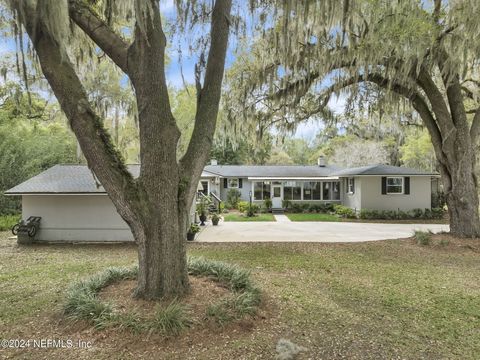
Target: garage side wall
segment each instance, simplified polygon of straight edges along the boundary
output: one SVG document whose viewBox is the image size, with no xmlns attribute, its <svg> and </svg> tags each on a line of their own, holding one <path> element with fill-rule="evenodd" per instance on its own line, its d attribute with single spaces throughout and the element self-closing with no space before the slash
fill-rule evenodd
<svg viewBox="0 0 480 360">
<path fill-rule="evenodd" d="M 128 226 L 118 214 L 108 195 L 23 195 L 22 200 L 22 216 L 24 220 L 31 216 L 42 216 L 40 231 L 35 238 L 40 241 L 73 241 L 77 242 L 88 241 L 133 241 L 133 236 Z"/>
</svg>

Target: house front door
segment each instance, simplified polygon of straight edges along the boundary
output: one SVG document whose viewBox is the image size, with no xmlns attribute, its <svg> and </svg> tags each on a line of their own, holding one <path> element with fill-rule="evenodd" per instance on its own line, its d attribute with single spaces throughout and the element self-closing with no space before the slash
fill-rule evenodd
<svg viewBox="0 0 480 360">
<path fill-rule="evenodd" d="M 281 185 L 275 185 L 273 186 L 272 187 L 272 208 L 282 208 L 282 202 L 281 189 Z"/>
</svg>

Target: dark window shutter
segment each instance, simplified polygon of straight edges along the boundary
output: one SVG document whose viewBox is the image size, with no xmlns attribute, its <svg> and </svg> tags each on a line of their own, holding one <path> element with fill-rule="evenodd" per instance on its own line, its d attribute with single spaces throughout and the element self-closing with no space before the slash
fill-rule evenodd
<svg viewBox="0 0 480 360">
<path fill-rule="evenodd" d="M 387 192 L 387 179 L 386 177 L 382 177 L 381 180 L 381 190 L 382 194 L 386 194 Z"/>
<path fill-rule="evenodd" d="M 241 188 L 242 188 L 242 187 L 243 183 L 242 185 L 243 182 L 241 178 L 239 178 L 238 181 L 238 187 Z"/>
<path fill-rule="evenodd" d="M 352 194 L 355 193 L 355 178 L 352 178 Z"/>
<path fill-rule="evenodd" d="M 226 178 L 224 178 L 224 188 L 227 188 L 228 186 L 228 179 Z"/>
<path fill-rule="evenodd" d="M 404 180 L 404 194 L 410 194 L 410 177 L 405 177 Z"/>
</svg>

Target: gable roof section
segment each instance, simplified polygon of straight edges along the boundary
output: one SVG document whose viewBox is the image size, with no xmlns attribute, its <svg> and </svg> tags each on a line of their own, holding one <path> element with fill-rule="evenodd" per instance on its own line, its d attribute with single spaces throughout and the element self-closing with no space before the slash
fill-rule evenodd
<svg viewBox="0 0 480 360">
<path fill-rule="evenodd" d="M 364 166 L 362 167 L 350 168 L 338 171 L 332 174 L 334 176 L 344 177 L 349 176 L 370 176 L 374 175 L 385 176 L 392 176 L 399 175 L 406 176 L 410 175 L 415 176 L 438 176 L 438 173 L 431 172 L 427 172 L 415 169 L 403 167 L 392 166 L 388 165 L 377 164 L 375 165 Z"/>
</svg>

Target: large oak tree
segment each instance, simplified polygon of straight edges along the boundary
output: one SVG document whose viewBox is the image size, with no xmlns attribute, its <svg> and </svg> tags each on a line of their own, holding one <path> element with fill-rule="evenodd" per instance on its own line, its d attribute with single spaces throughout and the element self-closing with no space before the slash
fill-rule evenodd
<svg viewBox="0 0 480 360">
<path fill-rule="evenodd" d="M 303 2 L 288 2 L 275 26 L 253 45 L 237 64 L 228 98 L 232 119 L 254 119 L 260 122 L 259 129 L 272 125 L 293 128 L 297 122 L 315 116 L 332 117 L 327 106 L 333 95 L 344 95 L 350 109 L 383 108 L 400 112 L 413 110 L 421 119 L 431 138 L 447 199 L 451 233 L 459 236 L 472 237 L 480 236 L 478 185 L 475 170 L 480 131 L 480 75 L 479 71 L 480 37 L 480 3 L 474 0 L 442 1 L 418 1 L 414 0 L 396 1 L 383 0 L 331 1 L 310 0 Z"/>
<path fill-rule="evenodd" d="M 28 33 L 42 71 L 67 117 L 88 164 L 107 192 L 118 212 L 130 227 L 138 246 L 139 272 L 136 296 L 149 299 L 163 297 L 181 296 L 189 291 L 185 243 L 189 212 L 203 167 L 207 160 L 215 129 L 229 35 L 231 0 L 218 0 L 211 3 L 212 8 L 204 7 L 204 17 L 211 19 L 208 55 L 197 73 L 197 105 L 194 129 L 185 154 L 177 161 L 177 148 L 180 132 L 170 106 L 165 73 L 165 51 L 167 42 L 163 27 L 158 0 L 107 1 L 63 0 L 17 0 L 9 2 L 21 27 Z M 130 80 L 135 93 L 139 124 L 140 148 L 140 176 L 133 178 L 111 140 L 101 118 L 90 103 L 72 61 L 67 44 L 71 37 L 86 36 L 116 64 Z M 129 15 L 133 16 L 132 29 L 114 25 L 117 13 L 125 15 L 120 21 L 122 26 L 129 23 Z"/>
</svg>

